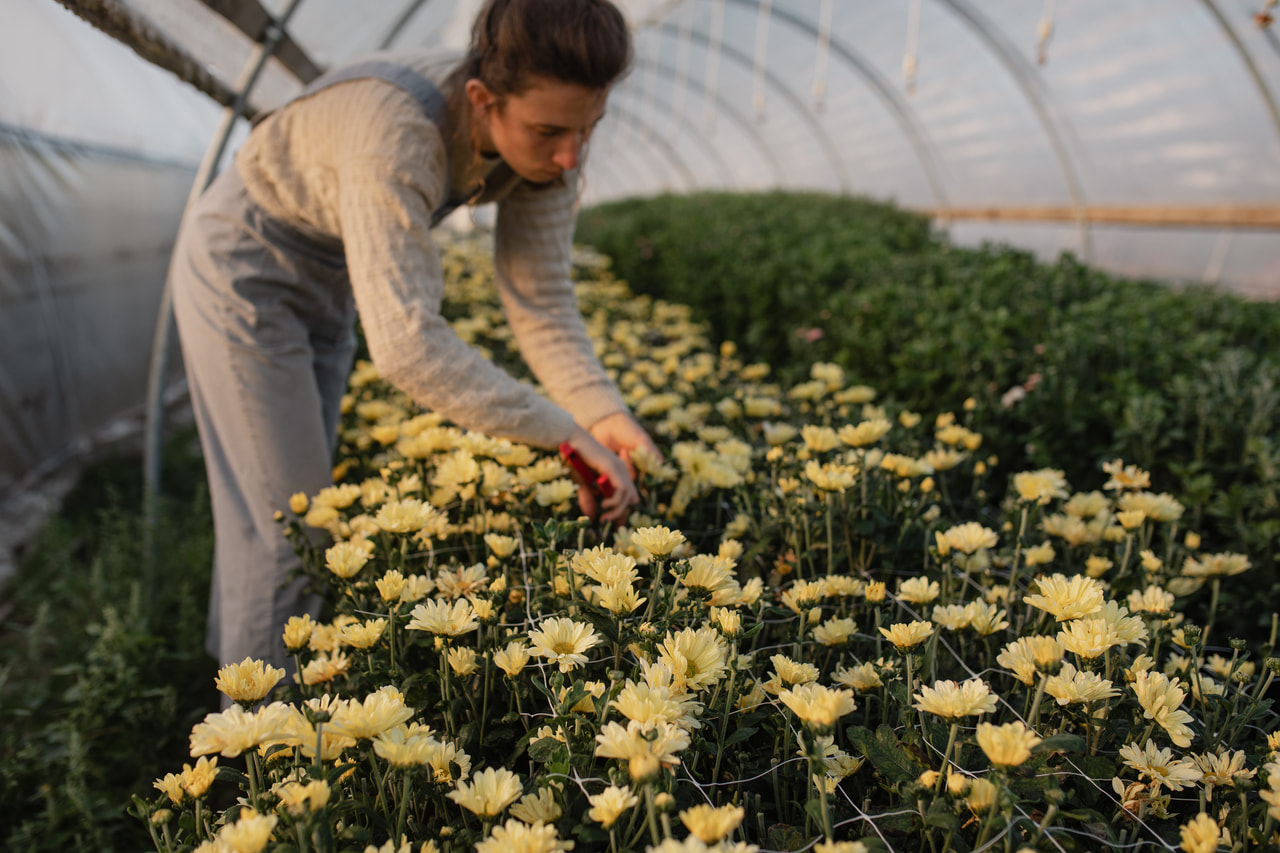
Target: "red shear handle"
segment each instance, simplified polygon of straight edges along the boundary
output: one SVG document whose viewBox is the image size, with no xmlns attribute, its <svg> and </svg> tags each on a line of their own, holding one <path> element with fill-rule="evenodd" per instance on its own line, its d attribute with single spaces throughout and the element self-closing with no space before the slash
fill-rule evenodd
<svg viewBox="0 0 1280 853">
<path fill-rule="evenodd" d="M 571 467 L 575 480 L 584 485 L 599 497 L 607 498 L 614 494 L 614 486 L 607 476 L 598 473 L 585 462 L 574 447 L 567 442 L 563 442 L 559 448 L 562 458 Z"/>
</svg>

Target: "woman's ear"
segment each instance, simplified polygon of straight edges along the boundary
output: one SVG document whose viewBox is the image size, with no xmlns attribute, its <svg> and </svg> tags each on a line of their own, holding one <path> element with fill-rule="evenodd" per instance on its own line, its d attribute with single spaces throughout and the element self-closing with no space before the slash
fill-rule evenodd
<svg viewBox="0 0 1280 853">
<path fill-rule="evenodd" d="M 465 82 L 465 91 L 474 112 L 481 113 L 485 111 L 497 101 L 497 97 L 481 79 L 471 78 Z"/>
</svg>

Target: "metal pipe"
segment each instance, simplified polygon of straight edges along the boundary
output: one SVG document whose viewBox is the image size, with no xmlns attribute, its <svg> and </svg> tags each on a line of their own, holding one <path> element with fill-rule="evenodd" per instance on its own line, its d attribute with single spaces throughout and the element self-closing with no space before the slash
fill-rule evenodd
<svg viewBox="0 0 1280 853">
<path fill-rule="evenodd" d="M 787 103 L 793 107 L 823 151 L 829 161 L 837 179 L 840 192 L 847 193 L 851 190 L 843 162 L 829 135 L 800 98 L 783 82 L 774 75 L 766 71 L 765 80 L 776 89 Z M 669 35 L 677 34 L 690 40 L 696 36 L 704 44 L 708 44 L 708 37 L 700 33 L 679 31 L 671 24 L 655 24 L 655 28 Z M 754 68 L 751 58 L 727 45 L 721 45 L 722 54 L 727 58 L 748 68 Z"/>
<path fill-rule="evenodd" d="M 863 57 L 841 41 L 832 37 L 829 44 L 831 51 L 853 69 L 856 74 L 864 79 L 889 110 L 903 134 L 911 145 L 933 195 L 938 206 L 945 207 L 949 204 L 939 169 L 925 134 L 911 107 L 885 79 Z M 817 39 L 820 31 L 813 24 L 787 11 L 775 7 L 772 14 L 781 21 Z M 752 0 L 730 0 L 740 6 L 748 6 Z M 842 190 L 847 192 L 847 185 L 842 180 Z"/>
<path fill-rule="evenodd" d="M 391 47 L 392 43 L 398 38 L 401 32 L 422 6 L 426 4 L 427 0 L 414 0 L 408 3 L 384 36 L 379 45 L 379 50 L 385 50 Z"/>
<path fill-rule="evenodd" d="M 1277 103 L 1276 95 L 1272 92 L 1260 70 L 1218 7 L 1214 0 L 1201 0 L 1204 5 L 1234 47 L 1259 93 L 1273 125 L 1280 135 L 1280 107 Z"/>
<path fill-rule="evenodd" d="M 759 149 L 762 156 L 772 172 L 775 185 L 780 186 L 784 184 L 785 174 L 780 163 L 771 150 L 761 137 L 757 128 L 721 95 L 716 92 L 717 108 L 742 129 L 744 133 Z M 683 113 L 672 110 L 669 114 L 668 133 L 670 133 L 671 125 L 678 124 L 694 138 L 709 146 L 703 135 L 694 128 L 691 122 L 683 117 Z M 678 79 L 678 72 L 655 60 L 653 70 L 669 78 Z M 722 158 L 712 156 L 723 172 L 727 176 L 723 169 Z"/>
<path fill-rule="evenodd" d="M 939 0 L 950 7 L 960 19 L 969 25 L 1006 69 L 1026 98 L 1046 135 L 1065 182 L 1072 207 L 1082 210 L 1088 205 L 1081 182 L 1066 143 L 1069 136 L 1069 125 L 1056 108 L 1048 94 L 1036 86 L 1039 79 L 1034 68 L 1025 60 L 1015 46 L 998 36 L 995 29 L 969 0 Z M 1076 219 L 1082 257 L 1087 262 L 1092 259 L 1092 243 L 1088 220 L 1082 215 Z"/>
<path fill-rule="evenodd" d="M 724 166 L 724 159 L 720 157 L 702 132 L 701 134 L 683 114 L 673 114 L 668 121 L 672 123 L 678 123 L 683 130 L 707 151 L 708 158 L 714 164 L 722 179 L 724 186 L 734 186 L 733 177 Z M 674 72 L 654 58 L 652 67 L 655 78 L 660 72 L 666 76 L 676 76 Z M 749 129 L 751 125 L 734 112 L 730 117 Z M 645 123 L 646 132 L 653 134 L 653 122 Z M 727 110 L 727 104 L 719 100 L 719 108 Z M 760 145 L 760 141 L 756 138 L 756 145 Z M 639 108 L 635 112 L 639 116 Z M 775 162 L 773 168 L 778 168 Z"/>
<path fill-rule="evenodd" d="M 704 89 L 703 116 L 704 123 L 709 127 L 714 126 L 715 114 L 710 93 L 718 87 L 718 72 L 721 49 L 725 11 L 724 0 L 713 0 L 710 47 Z"/>
<path fill-rule="evenodd" d="M 753 106 L 758 120 L 763 120 L 765 116 L 764 73 L 767 59 L 767 52 L 769 25 L 771 14 L 772 0 L 760 0 L 757 22 L 754 61 L 753 86 Z"/>
</svg>

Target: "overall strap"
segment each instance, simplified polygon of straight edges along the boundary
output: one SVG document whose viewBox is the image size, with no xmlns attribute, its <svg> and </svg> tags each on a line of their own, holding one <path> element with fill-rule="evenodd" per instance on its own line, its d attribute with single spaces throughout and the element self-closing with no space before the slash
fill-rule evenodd
<svg viewBox="0 0 1280 853">
<path fill-rule="evenodd" d="M 433 123 L 443 131 L 448 117 L 447 102 L 435 84 L 409 67 L 378 59 L 371 59 L 329 71 L 314 80 L 304 88 L 298 97 L 304 97 L 335 84 L 352 80 L 373 77 L 401 88 L 415 98 Z"/>
<path fill-rule="evenodd" d="M 381 59 L 370 59 L 329 71 L 312 81 L 297 97 L 302 98 L 336 84 L 356 79 L 375 78 L 396 86 L 411 95 L 419 104 L 429 119 L 436 125 L 445 141 L 446 153 L 446 188 L 451 172 L 449 163 L 447 126 L 448 110 L 447 101 L 435 84 L 411 68 Z M 465 199 L 451 199 L 446 191 L 446 200 L 432 212 L 431 223 L 432 229 L 450 213 L 466 201 Z"/>
</svg>

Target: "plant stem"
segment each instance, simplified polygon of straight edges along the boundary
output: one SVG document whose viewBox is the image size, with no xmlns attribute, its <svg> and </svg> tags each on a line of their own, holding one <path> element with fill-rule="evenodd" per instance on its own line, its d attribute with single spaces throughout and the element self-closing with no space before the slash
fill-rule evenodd
<svg viewBox="0 0 1280 853">
<path fill-rule="evenodd" d="M 1207 644 L 1214 624 L 1219 601 L 1221 577 L 1213 577 L 1211 584 L 1211 600 L 1207 620 L 1202 637 L 1202 643 Z"/>
<path fill-rule="evenodd" d="M 450 675 L 447 660 L 447 652 L 441 648 L 440 655 L 441 687 L 447 729 L 451 738 L 456 738 L 456 732 L 452 712 L 450 692 Z"/>
<path fill-rule="evenodd" d="M 661 839 L 659 833 L 656 817 L 656 809 L 654 801 L 653 784 L 648 784 L 645 789 L 645 793 L 647 816 L 647 822 L 650 832 L 651 841 L 654 846 L 661 844 Z"/>
<path fill-rule="evenodd" d="M 824 836 L 829 843 L 834 841 L 833 825 L 830 815 L 826 785 L 825 760 L 819 753 L 816 757 L 812 754 L 809 761 L 811 779 L 818 789 L 820 799 Z M 810 748 L 811 754 L 821 749 L 815 741 Z"/>
<path fill-rule="evenodd" d="M 251 748 L 245 751 L 247 768 L 247 773 L 250 789 L 250 801 L 255 809 L 258 805 L 259 789 L 258 768 L 256 752 L 256 748 Z"/>
<path fill-rule="evenodd" d="M 949 756 L 956 740 L 959 725 L 958 720 L 951 724 L 947 746 L 944 751 L 938 778 L 935 783 L 935 789 L 934 793 L 935 799 L 939 797 L 947 776 Z"/>
<path fill-rule="evenodd" d="M 402 796 L 397 823 L 396 833 L 393 840 L 394 843 L 398 843 L 404 836 L 404 830 L 406 822 L 408 804 L 410 799 L 411 781 L 411 773 L 406 769 L 404 773 Z"/>
<path fill-rule="evenodd" d="M 827 544 L 827 574 L 832 575 L 835 571 L 835 557 L 833 527 L 833 511 L 834 493 L 828 492 L 826 495 L 826 522 Z M 865 489 L 865 476 L 863 479 Z"/>
<path fill-rule="evenodd" d="M 1011 610 L 1014 604 L 1017 590 L 1016 582 L 1021 554 L 1023 540 L 1029 515 L 1029 506 L 1023 506 L 1019 528 L 1015 544 L 1015 552 L 1010 570 L 1008 585 L 1008 603 Z"/>
<path fill-rule="evenodd" d="M 1046 672 L 1038 671 L 1039 679 L 1037 689 L 1030 713 L 1028 717 L 1032 729 L 1038 729 L 1038 719 L 1040 706 L 1044 695 L 1048 677 Z"/>
<path fill-rule="evenodd" d="M 731 709 L 735 701 L 734 687 L 736 682 L 738 645 L 735 639 L 732 645 L 731 658 L 733 662 L 730 669 L 730 677 L 726 694 L 718 742 L 721 747 L 717 750 L 711 780 L 713 784 L 718 780 L 721 761 L 725 750 L 724 746 Z"/>
<path fill-rule="evenodd" d="M 371 751 L 368 755 L 369 762 L 377 789 L 377 799 L 381 808 L 381 814 L 387 817 L 389 810 L 387 804 L 387 799 L 384 793 L 385 781 L 385 775 L 380 772 L 374 755 Z"/>
</svg>

